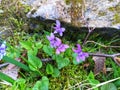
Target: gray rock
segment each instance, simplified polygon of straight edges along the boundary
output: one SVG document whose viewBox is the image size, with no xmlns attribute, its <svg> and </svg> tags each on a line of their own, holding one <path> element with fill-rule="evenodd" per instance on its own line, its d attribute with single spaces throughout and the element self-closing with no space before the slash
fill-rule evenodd
<svg viewBox="0 0 120 90">
<path fill-rule="evenodd" d="M 64 0 L 27 0 L 27 3 L 32 7 L 31 11 L 28 12 L 27 17 L 29 18 L 33 17 L 34 18 L 39 16 L 45 18 L 45 19 L 49 19 L 54 20 L 59 19 L 66 22 L 71 23 L 74 21 L 74 22 L 76 26 L 82 26 L 99 27 L 113 27 L 117 25 L 118 27 L 120 24 L 120 22 L 114 23 L 112 23 L 116 20 L 114 20 L 115 14 L 116 14 L 120 15 L 120 11 L 112 10 L 114 11 L 108 10 L 111 8 L 115 8 L 116 6 L 120 6 L 120 0 L 82 0 L 86 2 L 82 3 L 76 3 L 78 4 L 74 7 L 75 9 L 71 10 L 71 7 L 74 6 L 73 3 L 71 3 L 67 5 Z M 72 17 L 71 13 L 76 13 L 76 11 L 74 10 L 78 10 L 79 11 L 77 16 L 74 16 Z M 82 22 L 85 21 L 87 22 L 87 24 Z M 35 11 L 34 13 L 32 12 Z M 76 7 L 77 5 L 77 9 Z M 83 7 L 84 6 L 86 7 Z M 80 9 L 81 8 L 83 9 Z"/>
</svg>

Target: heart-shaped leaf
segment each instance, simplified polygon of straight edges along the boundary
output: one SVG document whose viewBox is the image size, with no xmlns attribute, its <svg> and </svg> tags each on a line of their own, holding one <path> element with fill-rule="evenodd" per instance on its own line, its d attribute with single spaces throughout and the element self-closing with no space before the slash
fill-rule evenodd
<svg viewBox="0 0 120 90">
<path fill-rule="evenodd" d="M 41 68 L 42 67 L 42 63 L 40 59 L 32 54 L 30 53 L 28 53 L 28 58 L 29 66 L 31 70 L 35 71 Z"/>
<path fill-rule="evenodd" d="M 21 41 L 20 44 L 22 47 L 28 50 L 32 49 L 32 43 L 29 41 Z"/>
<path fill-rule="evenodd" d="M 60 69 L 68 65 L 70 61 L 69 60 L 68 58 L 63 58 L 62 56 L 58 55 L 58 58 L 57 56 L 56 60 L 58 67 L 58 69 Z"/>
<path fill-rule="evenodd" d="M 32 90 L 48 90 L 49 84 L 49 79 L 45 76 L 43 76 L 41 81 L 37 81 Z"/>
<path fill-rule="evenodd" d="M 53 71 L 53 66 L 51 64 L 47 64 L 46 69 L 47 74 L 51 74 L 55 71 Z"/>
<path fill-rule="evenodd" d="M 37 49 L 39 49 L 43 46 L 41 42 L 36 42 L 35 45 Z"/>
<path fill-rule="evenodd" d="M 60 74 L 60 72 L 58 68 L 54 68 L 54 70 L 52 76 L 54 77 L 58 77 Z"/>
<path fill-rule="evenodd" d="M 53 48 L 49 47 L 51 46 L 44 45 L 43 47 L 43 51 L 50 56 L 54 55 L 53 54 Z"/>
</svg>

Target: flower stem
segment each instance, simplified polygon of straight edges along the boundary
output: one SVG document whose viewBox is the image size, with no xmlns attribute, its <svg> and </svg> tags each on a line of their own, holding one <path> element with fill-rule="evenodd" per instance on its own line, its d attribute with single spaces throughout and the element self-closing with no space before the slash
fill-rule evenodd
<svg viewBox="0 0 120 90">
<path fill-rule="evenodd" d="M 92 28 L 88 27 L 89 32 L 88 33 L 85 38 L 83 43 L 82 46 L 84 46 L 87 40 L 91 33 L 95 28 L 95 27 Z"/>
</svg>

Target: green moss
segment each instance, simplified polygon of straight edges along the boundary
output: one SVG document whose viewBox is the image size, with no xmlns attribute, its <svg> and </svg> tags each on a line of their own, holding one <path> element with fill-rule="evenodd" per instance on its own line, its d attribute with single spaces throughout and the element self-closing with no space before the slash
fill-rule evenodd
<svg viewBox="0 0 120 90">
<path fill-rule="evenodd" d="M 113 0 L 109 0 L 107 1 L 113 2 Z"/>
<path fill-rule="evenodd" d="M 114 16 L 114 19 L 113 24 L 115 24 L 120 23 L 120 14 L 116 13 Z"/>
<path fill-rule="evenodd" d="M 1 16 L 0 19 L 0 25 L 5 26 L 11 26 L 12 30 L 19 30 L 17 31 L 21 30 L 20 31 L 24 29 L 24 28 L 27 29 L 29 29 L 25 27 L 29 25 L 26 24 L 28 23 L 28 19 L 26 18 L 26 14 L 30 8 L 29 6 L 21 4 L 20 0 L 2 0 L 0 8 L 3 8 L 1 9 L 5 12 L 4 13 L 0 15 Z"/>
<path fill-rule="evenodd" d="M 106 14 L 106 12 L 99 12 L 98 15 L 101 16 L 105 16 Z"/>
<path fill-rule="evenodd" d="M 67 67 L 62 69 L 61 72 L 60 76 L 56 78 L 50 78 L 50 90 L 65 90 L 66 89 L 67 90 L 67 88 L 76 84 L 86 79 L 87 75 L 85 71 L 82 67 L 81 65 L 71 65 L 67 66 Z"/>
<path fill-rule="evenodd" d="M 109 7 L 109 9 L 108 7 L 109 11 L 114 11 L 116 13 L 120 13 L 120 3 L 119 3 L 114 7 Z"/>
<path fill-rule="evenodd" d="M 113 19 L 114 20 L 113 23 L 114 24 L 120 23 L 120 3 L 117 4 L 117 5 L 113 7 L 109 7 L 108 10 L 115 13 Z"/>
<path fill-rule="evenodd" d="M 69 0 L 65 0 L 65 2 L 67 5 L 70 4 L 71 1 Z"/>
<path fill-rule="evenodd" d="M 73 4 L 73 2 L 77 4 L 78 3 L 82 3 L 84 1 L 82 0 L 65 0 L 66 4 L 70 4 L 72 2 Z"/>
<path fill-rule="evenodd" d="M 115 11 L 115 8 L 113 7 L 109 7 L 108 10 L 111 11 Z"/>
<path fill-rule="evenodd" d="M 113 11 L 117 13 L 120 13 L 120 3 L 117 4 L 117 5 L 113 7 L 109 7 L 108 9 L 109 11 Z"/>
</svg>

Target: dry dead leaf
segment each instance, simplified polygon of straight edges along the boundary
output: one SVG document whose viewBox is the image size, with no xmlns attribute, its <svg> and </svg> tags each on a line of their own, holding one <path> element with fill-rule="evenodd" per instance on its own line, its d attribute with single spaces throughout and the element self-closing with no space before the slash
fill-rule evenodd
<svg viewBox="0 0 120 90">
<path fill-rule="evenodd" d="M 115 57 L 113 58 L 116 63 L 120 66 L 120 57 Z"/>
<path fill-rule="evenodd" d="M 15 81 L 17 79 L 18 75 L 19 68 L 16 66 L 10 69 L 7 69 L 6 68 L 1 70 L 1 72 L 2 72 L 7 75 L 14 79 Z M 11 64 L 10 65 L 9 64 L 7 68 L 9 67 L 9 65 L 10 67 L 14 65 Z"/>
<path fill-rule="evenodd" d="M 105 58 L 106 59 L 105 57 L 93 56 L 93 59 L 95 63 L 94 68 L 94 74 L 96 75 L 100 73 L 101 72 L 106 73 Z"/>
<path fill-rule="evenodd" d="M 14 79 L 15 81 L 17 79 L 19 70 L 20 68 L 16 66 L 15 65 L 10 63 L 7 67 L 2 69 L 0 72 L 2 72 L 7 75 Z M 9 85 L 11 84 L 5 81 L 1 82 L 8 85 Z M 16 58 L 17 61 L 21 61 L 21 59 L 20 58 Z"/>
</svg>

